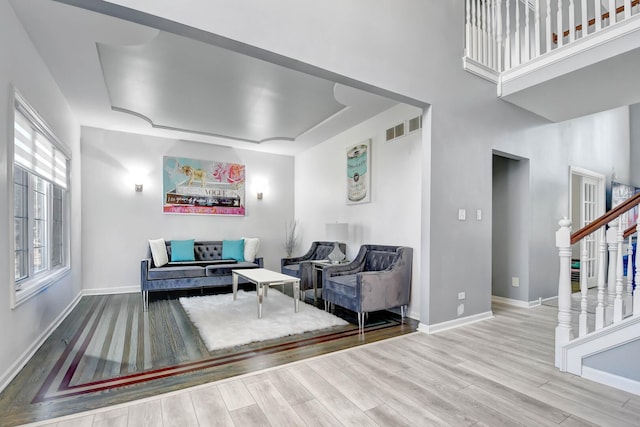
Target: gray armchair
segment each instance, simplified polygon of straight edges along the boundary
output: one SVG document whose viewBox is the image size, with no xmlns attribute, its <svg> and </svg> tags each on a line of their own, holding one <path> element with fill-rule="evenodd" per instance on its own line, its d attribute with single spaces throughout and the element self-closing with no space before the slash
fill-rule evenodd
<svg viewBox="0 0 640 427">
<path fill-rule="evenodd" d="M 328 259 L 328 255 L 332 252 L 335 242 L 319 241 L 314 241 L 307 253 L 299 257 L 281 258 L 281 273 L 300 278 L 300 290 L 303 291 L 313 288 L 313 267 L 310 261 L 319 260 L 324 260 Z M 346 253 L 346 244 L 339 242 L 339 246 L 343 253 Z"/>
<path fill-rule="evenodd" d="M 322 293 L 325 304 L 325 311 L 334 304 L 356 312 L 358 316 L 358 327 L 363 330 L 366 313 L 397 307 L 401 308 L 402 319 L 406 316 L 406 311 L 410 298 L 413 253 L 412 248 L 399 246 L 362 245 L 356 258 L 349 264 L 326 267 L 323 271 L 323 288 Z"/>
</svg>

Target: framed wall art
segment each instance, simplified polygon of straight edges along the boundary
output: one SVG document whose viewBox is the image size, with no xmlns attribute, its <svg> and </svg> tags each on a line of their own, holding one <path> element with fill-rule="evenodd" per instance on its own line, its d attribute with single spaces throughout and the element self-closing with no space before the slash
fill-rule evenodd
<svg viewBox="0 0 640 427">
<path fill-rule="evenodd" d="M 357 204 L 371 202 L 371 139 L 366 140 L 347 148 L 346 153 L 347 193 L 347 204 Z"/>
<path fill-rule="evenodd" d="M 195 214 L 241 216 L 245 216 L 245 166 L 240 164 L 177 157 L 163 156 L 163 212 L 173 214 Z"/>
</svg>

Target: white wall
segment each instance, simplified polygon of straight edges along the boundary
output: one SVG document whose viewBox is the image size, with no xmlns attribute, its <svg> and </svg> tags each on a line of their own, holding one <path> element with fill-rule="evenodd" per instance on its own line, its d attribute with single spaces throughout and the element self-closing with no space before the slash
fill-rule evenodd
<svg viewBox="0 0 640 427">
<path fill-rule="evenodd" d="M 620 124 L 616 113 L 555 125 L 497 98 L 495 85 L 463 71 L 461 64 L 464 45 L 464 1 L 404 0 L 385 2 L 328 0 L 321 2 L 297 2 L 292 0 L 191 1 L 189 9 L 180 4 L 147 0 L 113 0 L 109 3 L 122 5 L 178 23 L 245 43 L 282 56 L 272 56 L 273 61 L 301 67 L 306 64 L 362 84 L 404 96 L 431 105 L 423 136 L 423 162 L 421 219 L 414 226 L 422 232 L 421 287 L 421 322 L 431 325 L 459 318 L 457 292 L 466 291 L 465 316 L 486 313 L 491 310 L 491 255 L 492 153 L 494 149 L 529 159 L 531 178 L 531 222 L 529 299 L 549 297 L 556 293 L 559 265 L 554 244 L 554 234 L 558 220 L 568 212 L 568 165 L 576 163 L 588 163 L 600 168 L 628 169 L 628 160 L 619 161 L 618 155 L 598 157 L 625 129 L 614 129 Z M 481 209 L 488 214 L 482 222 L 457 221 L 458 208 Z M 171 30 L 188 32 L 176 24 L 171 24 Z"/>
<path fill-rule="evenodd" d="M 294 180 L 293 157 L 241 150 L 209 144 L 169 139 L 83 127 L 82 132 L 83 192 L 82 196 L 84 259 L 83 290 L 91 292 L 113 292 L 127 290 L 140 290 L 140 260 L 147 256 L 148 240 L 156 238 L 174 239 L 193 238 L 197 240 L 219 240 L 246 237 L 258 237 L 262 240 L 259 255 L 264 257 L 265 267 L 280 271 L 280 258 L 284 256 L 284 221 L 293 217 Z M 163 156 L 174 156 L 244 164 L 246 168 L 246 217 L 236 217 L 162 214 L 162 168 Z M 258 200 L 251 187 L 255 177 L 263 178 L 268 184 L 262 200 Z M 146 177 L 143 193 L 136 193 L 130 175 L 139 171 Z"/>
<path fill-rule="evenodd" d="M 0 389 L 15 374 L 49 329 L 80 293 L 82 268 L 80 230 L 81 225 L 80 206 L 80 154 L 79 149 L 80 129 L 59 89 L 23 29 L 7 0 L 0 0 L 0 225 L 0 272 L 3 276 L 0 280 L 0 347 Z M 58 138 L 70 148 L 72 153 L 70 199 L 72 216 L 71 227 L 71 273 L 41 293 L 12 310 L 9 305 L 9 281 L 14 273 L 8 268 L 10 259 L 8 230 L 10 214 L 8 210 L 9 190 L 13 178 L 7 176 L 8 165 L 14 160 L 7 155 L 7 143 L 13 139 L 10 133 L 13 104 L 11 104 L 12 89 L 13 84 L 47 122 Z"/>
<path fill-rule="evenodd" d="M 419 319 L 420 309 L 420 247 L 421 179 L 421 131 L 388 142 L 384 141 L 386 129 L 406 120 L 422 114 L 421 110 L 405 105 L 399 105 L 296 156 L 295 177 L 295 216 L 300 220 L 301 234 L 301 244 L 297 247 L 300 254 L 306 252 L 313 240 L 326 240 L 325 224 L 335 222 L 345 222 L 349 224 L 349 237 L 347 241 L 347 258 L 353 259 L 362 244 L 383 244 L 408 246 L 414 249 L 412 298 L 409 310 L 410 316 Z M 371 139 L 371 203 L 347 205 L 346 148 L 367 139 Z"/>
</svg>

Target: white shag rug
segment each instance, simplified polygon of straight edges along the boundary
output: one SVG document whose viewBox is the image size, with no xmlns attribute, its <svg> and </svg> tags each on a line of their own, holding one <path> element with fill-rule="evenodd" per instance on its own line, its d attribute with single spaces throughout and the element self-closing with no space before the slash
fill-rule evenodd
<svg viewBox="0 0 640 427">
<path fill-rule="evenodd" d="M 274 288 L 270 288 L 262 303 L 262 318 L 258 319 L 258 303 L 255 291 L 247 292 L 238 289 L 237 300 L 233 301 L 233 293 L 195 297 L 181 297 L 180 302 L 191 320 L 197 328 L 209 351 L 302 333 L 347 324 L 343 319 L 301 301 L 299 303 L 299 312 L 295 313 L 293 299 Z"/>
</svg>

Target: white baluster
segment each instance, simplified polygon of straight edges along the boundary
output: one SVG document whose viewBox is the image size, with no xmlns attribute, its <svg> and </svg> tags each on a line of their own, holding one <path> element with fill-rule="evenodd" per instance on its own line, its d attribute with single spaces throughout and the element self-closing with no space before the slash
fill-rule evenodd
<svg viewBox="0 0 640 427">
<path fill-rule="evenodd" d="M 558 0 L 557 2 L 558 8 L 556 17 L 557 21 L 556 24 L 557 30 L 556 28 L 557 34 L 557 47 L 563 46 L 564 42 L 564 38 L 563 33 L 564 35 L 563 24 L 563 0 Z"/>
<path fill-rule="evenodd" d="M 624 318 L 632 313 L 632 305 L 633 283 L 633 236 L 630 236 L 628 245 L 627 254 L 627 279 L 626 294 L 624 298 Z"/>
<path fill-rule="evenodd" d="M 609 26 L 610 26 L 616 23 L 616 1 L 614 0 L 609 0 L 608 4 L 609 10 Z"/>
<path fill-rule="evenodd" d="M 575 9 L 574 0 L 569 0 L 569 12 L 568 10 L 569 16 L 569 43 L 575 41 Z"/>
<path fill-rule="evenodd" d="M 605 228 L 603 225 L 598 232 L 598 247 L 599 245 L 598 257 L 597 296 L 596 316 L 595 323 L 595 330 L 598 330 L 604 327 L 605 323 L 605 281 L 606 259 L 606 249 Z"/>
<path fill-rule="evenodd" d="M 496 11 L 496 20 L 497 28 L 496 34 L 497 38 L 496 42 L 497 50 L 497 55 L 496 59 L 497 65 L 496 70 L 500 73 L 503 69 L 503 44 L 502 5 L 503 0 L 497 0 Z"/>
<path fill-rule="evenodd" d="M 508 70 L 511 69 L 511 63 L 512 65 L 511 58 L 511 28 L 510 24 L 511 20 L 510 15 L 510 6 L 511 0 L 506 0 L 506 9 L 505 14 L 506 16 L 504 20 L 506 25 L 505 47 L 504 51 L 505 53 L 504 66 L 504 70 Z"/>
<path fill-rule="evenodd" d="M 520 52 L 521 42 L 520 14 L 520 1 L 516 1 L 515 6 L 515 27 L 514 29 L 515 33 L 515 37 L 514 44 L 515 42 L 514 51 L 514 62 L 513 60 L 514 65 L 519 65 L 521 62 L 521 56 Z"/>
<path fill-rule="evenodd" d="M 587 298 L 588 286 L 587 281 L 588 273 L 588 251 L 586 238 L 580 241 L 581 252 L 580 273 L 581 306 L 581 311 L 579 317 L 579 336 L 581 337 L 587 334 L 587 309 L 588 303 Z"/>
<path fill-rule="evenodd" d="M 494 29 L 495 25 L 494 18 L 494 4 L 493 0 L 485 0 L 488 4 L 487 6 L 488 10 L 488 14 L 487 18 L 488 24 L 488 47 L 487 45 L 488 51 L 487 64 L 491 69 L 495 69 L 493 61 L 494 55 L 493 51 L 495 38 L 494 37 Z"/>
<path fill-rule="evenodd" d="M 581 38 L 585 37 L 588 33 L 588 20 L 589 22 L 588 15 L 588 11 L 587 6 L 588 8 L 587 0 L 581 0 L 581 22 L 580 24 L 582 29 L 581 32 Z"/>
<path fill-rule="evenodd" d="M 602 27 L 602 8 L 601 1 L 599 0 L 594 0 L 595 20 L 595 32 L 600 31 Z"/>
<path fill-rule="evenodd" d="M 465 3 L 465 56 L 469 57 L 471 54 L 471 0 L 466 0 Z"/>
<path fill-rule="evenodd" d="M 573 339 L 573 333 L 571 323 L 571 291 L 570 268 L 572 251 L 570 242 L 571 220 L 564 218 L 559 221 L 560 228 L 556 233 L 556 247 L 558 248 L 560 260 L 560 269 L 558 287 L 558 324 L 555 331 L 555 365 L 562 370 L 567 370 L 562 361 L 562 348 Z"/>
<path fill-rule="evenodd" d="M 632 11 L 631 0 L 624 0 L 624 12 L 623 19 L 627 19 L 631 17 Z"/>
<path fill-rule="evenodd" d="M 546 49 L 545 53 L 550 52 L 552 47 L 552 31 L 553 33 L 551 22 L 551 0 L 547 0 L 546 5 L 547 5 L 546 12 L 545 23 L 546 29 L 545 27 L 546 33 Z"/>
<path fill-rule="evenodd" d="M 531 52 L 530 45 L 530 10 L 527 2 L 525 2 L 524 10 L 525 12 L 525 25 L 524 36 L 525 34 L 524 43 L 524 49 L 523 62 L 528 62 L 530 59 L 530 50 Z"/>
<path fill-rule="evenodd" d="M 488 45 L 487 40 L 488 36 L 487 27 L 487 16 L 488 14 L 487 9 L 488 9 L 486 1 L 483 1 L 482 4 L 482 64 L 487 66 L 488 50 Z"/>
<path fill-rule="evenodd" d="M 607 231 L 607 240 L 609 256 L 608 271 L 607 303 L 605 309 L 605 326 L 611 324 L 613 321 L 613 311 L 615 296 L 615 286 L 617 262 L 617 239 L 618 221 L 615 220 L 609 224 L 609 228 Z"/>
<path fill-rule="evenodd" d="M 541 21 L 540 8 L 540 0 L 535 0 L 534 7 L 535 7 L 534 16 L 534 44 L 535 42 L 534 51 L 534 57 L 540 56 L 541 50 L 541 24 L 540 19 Z"/>
<path fill-rule="evenodd" d="M 623 252 L 622 254 L 624 240 L 623 236 L 624 232 L 622 220 L 622 216 L 618 218 L 617 243 L 617 252 L 616 283 L 615 289 L 614 312 L 614 323 L 621 321 L 623 317 L 623 299 L 622 297 L 624 289 L 623 282 Z"/>
<path fill-rule="evenodd" d="M 470 24 L 472 33 L 471 38 L 470 54 L 473 59 L 477 61 L 477 23 L 476 8 L 476 4 L 477 0 L 470 0 L 471 6 L 471 13 Z"/>
</svg>

